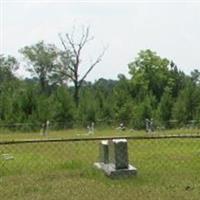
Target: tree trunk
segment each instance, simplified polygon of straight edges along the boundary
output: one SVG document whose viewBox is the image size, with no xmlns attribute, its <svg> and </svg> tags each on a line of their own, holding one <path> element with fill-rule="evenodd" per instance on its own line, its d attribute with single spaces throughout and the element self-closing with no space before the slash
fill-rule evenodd
<svg viewBox="0 0 200 200">
<path fill-rule="evenodd" d="M 79 105 L 79 87 L 77 82 L 73 85 L 75 85 L 74 90 L 74 99 L 76 107 L 77 109 Z"/>
</svg>

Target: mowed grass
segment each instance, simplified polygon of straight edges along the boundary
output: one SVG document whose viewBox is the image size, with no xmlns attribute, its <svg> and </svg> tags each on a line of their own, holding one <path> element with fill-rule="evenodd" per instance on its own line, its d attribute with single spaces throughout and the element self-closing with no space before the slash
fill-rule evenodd
<svg viewBox="0 0 200 200">
<path fill-rule="evenodd" d="M 144 130 L 140 131 L 131 129 L 127 129 L 126 131 L 120 131 L 115 128 L 97 128 L 94 133 L 95 134 L 88 134 L 88 131 L 85 129 L 73 129 L 63 130 L 57 131 L 49 130 L 47 136 L 43 136 L 41 132 L 40 131 L 32 132 L 23 132 L 17 131 L 13 132 L 8 130 L 0 130 L 0 141 L 15 140 L 39 139 L 58 138 L 62 139 L 69 138 L 83 138 L 88 137 L 109 136 L 138 136 L 167 135 L 172 135 L 193 134 L 199 134 L 200 136 L 200 129 L 195 128 L 193 129 L 179 129 L 161 130 L 157 130 L 151 134 L 146 133 Z"/>
<path fill-rule="evenodd" d="M 0 153 L 1 157 L 0 164 L 0 199 L 16 199 L 41 200 L 48 199 L 52 200 L 57 199 L 70 199 L 74 200 L 83 199 L 99 200 L 106 199 L 110 200 L 115 199 L 123 199 L 154 200 L 158 199 L 169 200 L 173 199 L 188 200 L 199 200 L 200 194 L 200 139 L 166 139 L 164 140 L 129 140 L 128 143 L 130 164 L 136 166 L 138 170 L 137 176 L 128 178 L 111 179 L 105 176 L 102 171 L 96 170 L 93 164 L 98 160 L 99 141 L 60 142 L 46 143 L 0 145 Z M 68 131 L 50 132 L 48 138 L 88 137 L 85 130 L 72 130 Z M 110 129 L 97 131 L 93 137 L 98 136 L 142 135 L 146 135 L 145 132 L 130 131 L 122 132 Z M 45 138 L 36 133 L 15 134 L 11 133 L 9 134 L 1 134 L 3 140 L 42 139 Z M 187 130 L 167 131 L 163 134 L 188 134 Z M 3 159 L 2 154 L 10 154 L 14 159 L 7 160 Z M 190 133 L 197 134 L 196 130 Z M 162 134 L 157 132 L 156 134 Z"/>
</svg>

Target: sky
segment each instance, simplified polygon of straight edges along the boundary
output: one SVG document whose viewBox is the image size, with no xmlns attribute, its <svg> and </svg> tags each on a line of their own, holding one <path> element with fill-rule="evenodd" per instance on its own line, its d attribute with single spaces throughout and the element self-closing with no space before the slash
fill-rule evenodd
<svg viewBox="0 0 200 200">
<path fill-rule="evenodd" d="M 75 26 L 76 33 L 79 34 L 82 26 L 90 26 L 90 35 L 94 36 L 94 40 L 89 43 L 85 48 L 82 55 L 82 64 L 79 73 L 84 74 L 88 67 L 102 51 L 106 47 L 108 47 L 101 63 L 96 66 L 86 79 L 88 81 L 94 81 L 102 77 L 109 79 L 117 79 L 117 74 L 124 74 L 128 77 L 128 63 L 132 62 L 137 56 L 140 50 L 150 49 L 156 52 L 159 56 L 167 58 L 174 61 L 181 70 L 188 74 L 194 69 L 200 70 L 200 1 L 188 1 L 184 0 L 180 1 L 161 0 L 153 1 L 94 1 L 40 0 L 28 0 L 24 1 L 16 0 L 0 0 L 0 54 L 11 55 L 15 56 L 20 62 L 24 62 L 22 55 L 17 51 L 27 45 L 32 45 L 43 39 L 46 43 L 54 43 L 60 48 L 62 48 L 58 35 L 59 33 L 63 35 L 72 31 Z M 21 67 L 17 74 L 21 77 L 29 76 L 27 72 Z"/>
</svg>

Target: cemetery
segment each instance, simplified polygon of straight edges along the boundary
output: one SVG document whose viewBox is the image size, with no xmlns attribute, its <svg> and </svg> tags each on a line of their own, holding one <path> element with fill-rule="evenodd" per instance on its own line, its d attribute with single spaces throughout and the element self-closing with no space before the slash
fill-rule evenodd
<svg viewBox="0 0 200 200">
<path fill-rule="evenodd" d="M 200 2 L 140 1 L 107 1 L 33 0 L 20 1 L 12 0 L 0 0 L 0 24 L 1 28 L 0 57 L 0 200 L 138 200 L 200 200 L 200 58 L 199 54 L 200 50 L 199 40 L 200 30 Z"/>
<path fill-rule="evenodd" d="M 29 199 L 42 199 L 46 198 L 51 199 L 70 199 L 100 199 L 105 198 L 110 199 L 119 198 L 126 199 L 135 198 L 143 200 L 160 198 L 166 200 L 173 198 L 178 199 L 190 199 L 191 195 L 197 200 L 199 196 L 199 180 L 200 156 L 199 151 L 200 145 L 198 135 L 193 138 L 188 136 L 195 135 L 198 133 L 194 130 L 187 134 L 189 130 L 177 130 L 175 136 L 169 130 L 164 136 L 171 135 L 171 138 L 162 138 L 161 133 L 155 133 L 149 137 L 149 133 L 141 132 L 134 132 L 123 131 L 119 133 L 115 129 L 106 131 L 95 130 L 95 136 L 88 135 L 84 135 L 86 130 L 79 130 L 79 134 L 84 136 L 70 137 L 70 130 L 68 138 L 63 136 L 68 132 L 49 132 L 47 136 L 42 136 L 33 134 L 34 140 L 29 133 L 30 139 L 21 140 L 24 135 L 19 135 L 19 138 L 15 140 L 7 138 L 7 144 L 0 144 L 0 150 L 1 154 L 0 161 L 0 185 L 1 189 L 0 198 L 15 199 L 22 197 Z M 181 131 L 186 138 L 177 138 Z M 58 136 L 59 135 L 63 137 L 53 137 L 55 133 Z M 77 131 L 72 129 L 72 134 Z M 160 140 L 155 138 L 161 136 Z M 125 135 L 129 138 L 124 139 Z"/>
</svg>

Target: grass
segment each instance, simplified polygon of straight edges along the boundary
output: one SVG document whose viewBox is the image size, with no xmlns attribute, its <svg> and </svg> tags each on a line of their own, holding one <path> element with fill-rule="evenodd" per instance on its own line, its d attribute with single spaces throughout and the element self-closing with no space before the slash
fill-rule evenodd
<svg viewBox="0 0 200 200">
<path fill-rule="evenodd" d="M 83 129 L 73 129 L 57 131 L 49 131 L 48 135 L 44 137 L 44 136 L 40 135 L 42 134 L 38 132 L 31 133 L 33 132 L 26 132 L 22 133 L 17 131 L 15 132 L 11 132 L 7 130 L 0 130 L 0 141 L 5 140 L 16 140 L 33 139 L 62 138 L 74 138 L 87 137 L 108 136 L 119 136 L 123 135 L 130 136 L 144 136 L 148 135 L 145 131 L 131 130 L 121 131 L 113 129 L 111 130 L 110 128 L 104 129 L 101 128 L 96 130 L 94 135 L 89 135 L 87 134 L 87 130 Z M 172 130 L 167 130 L 156 131 L 152 134 L 154 135 L 168 135 L 189 134 L 200 134 L 200 129 L 170 129 Z"/>
<path fill-rule="evenodd" d="M 93 167 L 93 163 L 98 160 L 98 141 L 41 143 L 33 144 L 24 144 L 0 145 L 0 154 L 4 154 L 8 153 L 15 158 L 11 160 L 0 159 L 0 200 L 8 200 L 20 199 L 40 200 L 48 199 L 53 200 L 57 199 L 62 200 L 67 199 L 71 200 L 87 199 L 95 200 L 106 199 L 110 200 L 115 199 L 160 200 L 169 200 L 173 199 L 182 200 L 199 200 L 200 192 L 200 139 L 169 139 L 167 140 L 129 140 L 129 162 L 138 168 L 138 176 L 124 179 L 111 179 L 107 177 L 100 171 Z M 41 139 L 45 138 L 36 133 L 25 133 L 5 134 L 1 133 L 1 140 Z M 50 132 L 48 138 L 88 137 L 83 130 L 71 130 L 67 131 Z M 97 131 L 94 136 L 125 135 L 144 135 L 147 133 L 140 131 L 133 131 L 119 132 L 107 129 L 108 130 Z M 155 134 L 176 134 L 197 133 L 197 130 L 176 130 L 172 131 L 158 132 Z"/>
</svg>

